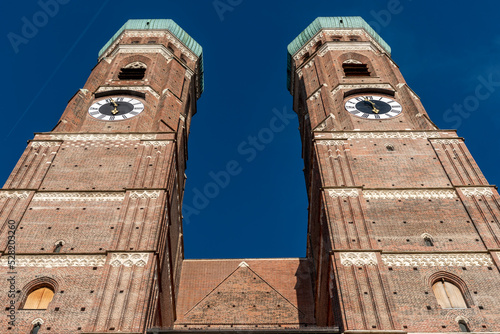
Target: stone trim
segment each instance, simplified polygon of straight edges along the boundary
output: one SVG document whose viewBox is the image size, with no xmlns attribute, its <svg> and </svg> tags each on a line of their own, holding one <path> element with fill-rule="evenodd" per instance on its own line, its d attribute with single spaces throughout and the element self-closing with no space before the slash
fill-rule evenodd
<svg viewBox="0 0 500 334">
<path fill-rule="evenodd" d="M 143 267 L 147 265 L 149 258 L 149 253 L 112 253 L 109 262 L 111 266 L 116 267 L 124 266 L 125 267 L 133 267 L 131 266 Z"/>
<path fill-rule="evenodd" d="M 329 194 L 330 197 L 335 198 L 349 198 L 347 197 L 355 198 L 359 196 L 358 189 L 352 188 L 346 188 L 342 189 L 332 189 L 328 190 Z"/>
<path fill-rule="evenodd" d="M 113 56 L 117 53 L 116 46 L 121 42 L 124 37 L 166 37 L 168 41 L 172 43 L 183 54 L 193 61 L 197 61 L 198 57 L 182 44 L 177 38 L 167 31 L 163 30 L 152 31 L 136 30 L 127 30 L 122 32 L 121 36 L 114 41 L 106 50 L 101 56 L 100 59 L 106 57 Z M 164 52 L 171 57 L 173 56 L 170 51 L 162 45 L 166 51 Z M 148 46 L 143 44 L 133 45 L 136 46 Z M 157 45 L 150 45 L 153 46 L 159 46 Z M 142 52 L 141 50 L 136 52 Z"/>
<path fill-rule="evenodd" d="M 395 91 L 393 87 L 389 84 L 383 84 L 368 83 L 364 84 L 340 84 L 335 87 L 332 91 L 332 95 L 334 95 L 340 90 L 349 90 L 366 88 L 369 89 L 385 89 L 393 91 Z"/>
<path fill-rule="evenodd" d="M 459 139 L 436 139 L 431 141 L 431 142 L 437 144 L 442 144 L 446 145 L 453 144 L 459 144 L 463 142 Z"/>
<path fill-rule="evenodd" d="M 111 58 L 115 57 L 118 53 L 133 54 L 150 54 L 152 53 L 157 54 L 161 54 L 168 62 L 174 58 L 174 55 L 163 45 L 159 45 L 131 44 L 121 44 L 117 45 L 109 56 Z"/>
<path fill-rule="evenodd" d="M 160 191 L 132 191 L 130 194 L 130 198 L 133 199 L 155 199 L 159 198 L 160 194 Z"/>
<path fill-rule="evenodd" d="M 56 147 L 61 145 L 61 142 L 51 141 L 33 141 L 32 140 L 31 145 L 33 148 L 44 147 Z"/>
<path fill-rule="evenodd" d="M 156 134 L 64 134 L 54 135 L 50 135 L 52 139 L 72 141 L 120 141 L 143 140 L 149 140 L 156 139 Z"/>
<path fill-rule="evenodd" d="M 312 130 L 313 132 L 316 131 L 321 131 L 325 129 L 327 125 L 327 120 L 330 119 L 335 120 L 335 117 L 331 112 L 323 121 Z"/>
<path fill-rule="evenodd" d="M 14 191 L 4 190 L 0 190 L 0 199 L 8 199 L 13 198 L 24 199 L 29 197 L 30 192 L 26 191 Z"/>
<path fill-rule="evenodd" d="M 143 146 L 161 146 L 161 147 L 169 145 L 171 141 L 167 140 L 163 140 L 161 141 L 144 141 L 140 144 Z"/>
<path fill-rule="evenodd" d="M 149 86 L 102 86 L 97 89 L 96 93 L 103 92 L 118 90 L 122 90 L 126 89 L 134 91 L 143 91 L 148 92 L 154 96 L 158 99 L 160 98 L 160 97 L 159 93 Z"/>
<path fill-rule="evenodd" d="M 125 197 L 125 193 L 115 192 L 43 192 L 37 193 L 33 196 L 33 201 L 122 201 Z"/>
<path fill-rule="evenodd" d="M 345 142 L 341 140 L 321 140 L 317 142 L 319 144 L 317 145 L 328 146 L 341 146 L 345 144 Z"/>
<path fill-rule="evenodd" d="M 410 190 L 363 190 L 363 197 L 367 199 L 431 199 L 450 199 L 457 198 L 457 193 L 453 190 L 442 190 L 420 189 L 414 189 Z"/>
<path fill-rule="evenodd" d="M 322 46 L 318 52 L 318 56 L 323 57 L 327 52 L 332 51 L 372 51 L 376 53 L 378 49 L 374 45 L 374 44 L 368 41 L 357 41 L 359 42 L 348 41 L 332 42 L 328 41 Z"/>
<path fill-rule="evenodd" d="M 462 193 L 467 197 L 479 197 L 483 196 L 488 197 L 492 197 L 494 194 L 493 190 L 492 190 L 488 187 L 484 187 L 480 188 L 459 188 Z"/>
<path fill-rule="evenodd" d="M 169 42 L 170 42 L 183 54 L 193 61 L 196 61 L 198 57 L 190 50 L 183 45 L 174 35 L 167 31 L 143 31 L 145 30 L 133 31 L 129 30 L 125 32 L 125 36 L 130 37 L 164 37 L 161 35 L 165 35 Z"/>
<path fill-rule="evenodd" d="M 382 254 L 382 260 L 386 266 L 392 266 L 430 267 L 445 266 L 457 266 L 461 267 L 476 266 L 492 266 L 493 262 L 489 254 L 474 254 L 466 253 L 468 254 L 461 253 L 463 254 Z"/>
<path fill-rule="evenodd" d="M 347 44 L 351 45 L 355 43 L 369 43 L 374 45 L 376 49 L 383 53 L 387 52 L 380 46 L 378 42 L 371 37 L 364 29 L 321 29 L 314 37 L 309 40 L 309 42 L 300 49 L 293 55 L 293 59 L 296 61 L 300 58 L 314 46 L 319 41 L 320 41 L 323 35 L 332 36 L 338 35 L 343 36 L 352 35 L 365 36 L 370 42 L 333 42 L 327 41 L 324 45 L 318 52 L 318 56 L 323 56 L 328 50 L 324 51 L 324 46 L 330 44 Z M 347 50 L 344 45 L 341 50 Z M 371 46 L 370 49 L 374 49 Z"/>
<path fill-rule="evenodd" d="M 419 139 L 440 138 L 442 133 L 436 132 L 422 132 L 418 131 L 396 132 L 359 132 L 329 132 L 328 135 L 329 138 L 324 139 L 346 139 L 350 140 L 355 139 Z M 321 140 L 320 136 L 321 137 L 328 137 L 324 134 L 320 135 L 316 135 L 316 140 Z"/>
<path fill-rule="evenodd" d="M 340 252 L 340 258 L 341 264 L 345 266 L 374 266 L 378 264 L 376 253 L 372 252 Z"/>
<path fill-rule="evenodd" d="M 320 95 L 321 94 L 321 90 L 324 85 L 323 85 L 319 88 L 306 99 L 309 101 L 316 100 Z"/>
<path fill-rule="evenodd" d="M 46 268 L 69 267 L 93 267 L 104 266 L 106 259 L 106 255 L 70 255 L 67 254 L 63 255 L 16 255 L 14 267 L 39 267 Z M 0 258 L 0 266 L 5 267 L 12 266 L 12 262 L 9 264 L 7 255 Z"/>
</svg>

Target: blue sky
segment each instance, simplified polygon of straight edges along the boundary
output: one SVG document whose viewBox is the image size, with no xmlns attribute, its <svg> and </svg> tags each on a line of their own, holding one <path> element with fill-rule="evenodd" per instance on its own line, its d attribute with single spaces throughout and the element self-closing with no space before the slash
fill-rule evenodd
<svg viewBox="0 0 500 334">
<path fill-rule="evenodd" d="M 500 6 L 497 1 L 482 1 L 475 5 L 461 5 L 454 1 L 431 2 L 405 0 L 375 1 L 285 1 L 235 0 L 199 1 L 59 0 L 58 8 L 51 7 L 51 15 L 40 14 L 46 1 L 25 0 L 21 2 L 4 1 L 0 11 L 1 59 L 4 66 L 0 83 L 2 94 L 1 151 L 0 180 L 5 181 L 34 132 L 50 131 L 57 122 L 68 101 L 85 82 L 96 62 L 98 51 L 128 18 L 171 18 L 204 47 L 205 91 L 198 102 L 198 113 L 193 120 L 189 145 L 188 178 L 184 204 L 192 206 L 195 193 L 213 180 L 211 176 L 225 170 L 229 161 L 236 161 L 241 169 L 198 213 L 190 214 L 184 226 L 185 254 L 187 258 L 288 257 L 305 256 L 307 217 L 307 204 L 297 118 L 293 118 L 254 155 L 238 153 L 238 148 L 269 125 L 276 113 L 291 113 L 293 99 L 286 89 L 286 46 L 318 16 L 361 16 L 374 27 L 392 48 L 392 55 L 410 86 L 420 97 L 432 120 L 442 129 L 457 128 L 490 183 L 499 184 L 500 120 L 500 35 L 497 16 Z M 24 31 L 26 38 L 22 44 L 11 43 L 12 34 L 22 36 L 25 21 L 38 23 L 37 31 Z"/>
</svg>

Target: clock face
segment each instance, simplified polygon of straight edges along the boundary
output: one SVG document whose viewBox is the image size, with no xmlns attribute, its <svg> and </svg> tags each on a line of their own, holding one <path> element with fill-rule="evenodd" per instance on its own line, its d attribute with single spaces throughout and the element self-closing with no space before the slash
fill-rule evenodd
<svg viewBox="0 0 500 334">
<path fill-rule="evenodd" d="M 124 120 L 129 119 L 140 114 L 144 109 L 144 104 L 140 101 L 136 99 L 128 97 L 115 97 L 99 100 L 92 104 L 88 111 L 89 115 L 97 119 L 107 121 L 113 121 Z"/>
<path fill-rule="evenodd" d="M 356 116 L 367 119 L 388 119 L 399 115 L 402 111 L 402 106 L 397 102 L 389 98 L 372 95 L 366 95 L 364 96 L 360 96 L 354 97 L 346 101 L 345 107 L 348 112 Z"/>
</svg>

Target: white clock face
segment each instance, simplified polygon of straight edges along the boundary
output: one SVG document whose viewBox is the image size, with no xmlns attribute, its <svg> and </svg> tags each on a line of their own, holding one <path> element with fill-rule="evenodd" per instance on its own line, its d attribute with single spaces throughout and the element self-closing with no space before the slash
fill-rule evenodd
<svg viewBox="0 0 500 334">
<path fill-rule="evenodd" d="M 402 111 L 402 106 L 394 100 L 385 97 L 373 95 L 365 95 L 354 97 L 346 101 L 345 107 L 348 112 L 356 116 L 367 119 L 388 119 L 399 115 Z"/>
<path fill-rule="evenodd" d="M 88 111 L 89 115 L 97 119 L 105 121 L 116 121 L 129 119 L 138 115 L 144 110 L 144 104 L 140 101 L 136 99 L 128 97 L 111 97 L 97 101 L 92 104 Z"/>
</svg>

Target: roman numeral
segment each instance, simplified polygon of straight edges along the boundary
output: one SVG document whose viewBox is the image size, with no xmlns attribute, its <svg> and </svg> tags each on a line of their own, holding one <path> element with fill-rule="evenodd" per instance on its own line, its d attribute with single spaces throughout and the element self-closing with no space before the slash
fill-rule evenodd
<svg viewBox="0 0 500 334">
<path fill-rule="evenodd" d="M 375 116 L 375 119 L 380 119 L 380 115 L 377 114 L 373 116 Z"/>
<path fill-rule="evenodd" d="M 97 117 L 98 119 L 102 119 L 106 117 L 106 115 L 102 114 Z"/>
<path fill-rule="evenodd" d="M 119 102 L 124 101 L 124 98 L 118 98 L 115 100 Z"/>
<path fill-rule="evenodd" d="M 113 121 L 115 118 L 115 116 L 111 116 L 110 115 L 109 120 Z"/>
<path fill-rule="evenodd" d="M 364 114 L 360 117 L 367 118 L 371 115 L 367 114 Z"/>
<path fill-rule="evenodd" d="M 93 116 L 99 114 L 99 112 L 97 111 L 92 111 L 94 112 L 89 112 L 89 114 Z"/>
</svg>

